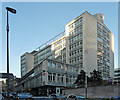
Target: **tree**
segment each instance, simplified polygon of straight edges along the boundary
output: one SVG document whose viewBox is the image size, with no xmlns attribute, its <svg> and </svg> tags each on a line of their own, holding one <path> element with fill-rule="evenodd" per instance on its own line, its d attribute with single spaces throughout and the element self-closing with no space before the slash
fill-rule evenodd
<svg viewBox="0 0 120 100">
<path fill-rule="evenodd" d="M 103 80 L 101 74 L 101 72 L 94 70 L 92 70 L 94 71 L 90 73 L 91 77 L 90 75 L 90 81 L 91 85 L 102 85 Z"/>
<path fill-rule="evenodd" d="M 89 86 L 90 85 L 94 86 L 95 85 L 102 85 L 103 81 L 101 74 L 101 72 L 94 70 L 92 70 L 94 71 L 90 73 L 90 77 L 87 76 L 87 85 Z M 74 84 L 76 84 L 78 86 L 84 86 L 85 84 L 85 71 L 83 70 L 81 70 L 80 75 L 79 73 L 76 81 Z"/>
<path fill-rule="evenodd" d="M 79 73 L 76 81 L 74 84 L 77 84 L 79 86 L 84 86 L 85 84 L 85 71 L 83 70 L 81 70 L 80 75 Z M 88 75 L 87 78 L 88 79 L 89 79 Z"/>
</svg>

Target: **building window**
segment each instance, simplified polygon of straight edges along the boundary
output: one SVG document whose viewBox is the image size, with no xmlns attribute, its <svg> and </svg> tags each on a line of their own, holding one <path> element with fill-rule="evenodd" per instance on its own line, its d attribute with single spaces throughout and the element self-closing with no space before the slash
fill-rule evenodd
<svg viewBox="0 0 120 100">
<path fill-rule="evenodd" d="M 52 62 L 48 61 L 48 67 L 51 67 L 51 63 Z"/>
<path fill-rule="evenodd" d="M 52 62 L 52 67 L 55 67 L 56 65 L 56 64 Z"/>
<path fill-rule="evenodd" d="M 97 28 L 101 30 L 102 26 L 100 23 L 97 23 Z"/>
<path fill-rule="evenodd" d="M 97 40 L 101 42 L 102 42 L 102 39 L 98 37 L 97 36 Z"/>
<path fill-rule="evenodd" d="M 48 73 L 48 81 L 52 81 L 52 73 Z"/>
<path fill-rule="evenodd" d="M 68 70 L 68 66 L 65 66 L 65 70 Z"/>
<path fill-rule="evenodd" d="M 25 54 L 24 56 L 21 57 L 21 60 L 27 59 L 26 58 Z"/>
<path fill-rule="evenodd" d="M 62 75 L 61 80 L 62 83 L 64 83 L 64 75 Z"/>
<path fill-rule="evenodd" d="M 64 65 L 61 65 L 61 69 L 64 70 Z"/>
<path fill-rule="evenodd" d="M 67 75 L 66 78 L 66 82 L 69 83 L 69 79 Z"/>
<path fill-rule="evenodd" d="M 57 74 L 53 73 L 53 81 L 55 82 L 56 75 Z"/>
<path fill-rule="evenodd" d="M 58 74 L 57 77 L 57 82 L 60 83 L 61 82 L 60 78 L 60 74 Z"/>
</svg>

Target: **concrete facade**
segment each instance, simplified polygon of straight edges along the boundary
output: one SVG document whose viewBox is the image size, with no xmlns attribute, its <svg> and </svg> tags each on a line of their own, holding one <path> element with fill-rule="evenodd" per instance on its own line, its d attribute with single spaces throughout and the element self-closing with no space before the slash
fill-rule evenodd
<svg viewBox="0 0 120 100">
<path fill-rule="evenodd" d="M 34 58 L 33 53 L 27 53 L 27 52 L 21 56 L 21 77 L 22 77 L 28 73 L 28 72 L 34 68 Z"/>
<path fill-rule="evenodd" d="M 32 68 L 36 66 L 46 58 L 55 60 L 60 61 L 64 63 L 70 64 L 78 69 L 78 72 L 83 69 L 84 70 L 90 75 L 90 71 L 91 72 L 95 69 L 100 71 L 101 72 L 104 79 L 109 79 L 109 77 L 115 78 L 114 77 L 114 36 L 104 23 L 104 16 L 103 14 L 99 14 L 91 15 L 90 13 L 86 12 L 85 12 L 73 20 L 65 26 L 65 32 L 66 34 L 58 39 L 37 51 L 34 54 L 26 53 L 26 68 L 26 72 L 29 72 Z M 33 63 L 34 61 L 34 65 Z"/>
<path fill-rule="evenodd" d="M 103 79 L 107 80 L 111 77 L 114 78 L 114 40 L 114 36 L 110 30 L 108 29 L 104 23 L 104 15 L 99 13 L 100 14 L 91 15 L 90 13 L 86 12 L 85 12 L 79 16 L 66 25 L 66 36 L 68 39 L 68 43 L 66 49 L 68 54 L 66 54 L 67 59 L 67 63 L 68 63 L 80 69 L 79 70 L 79 71 L 82 69 L 86 71 L 88 75 L 90 75 L 90 71 L 91 72 L 95 69 L 100 71 L 102 75 Z M 81 50 L 79 53 L 76 53 L 77 49 L 76 45 L 77 44 L 75 43 L 79 41 L 81 45 L 79 46 Z M 80 34 L 81 38 L 81 39 L 78 38 L 76 39 Z M 78 59 L 77 55 L 80 55 L 80 59 Z M 71 54 L 72 49 L 73 50 L 73 51 Z M 75 45 L 75 48 L 73 48 L 74 47 Z M 80 19 L 80 23 L 79 21 Z M 72 39 L 72 43 L 71 42 Z M 70 45 L 72 44 L 72 46 Z M 71 46 L 72 48 L 71 50 Z M 72 57 L 71 55 L 72 53 Z"/>
<path fill-rule="evenodd" d="M 96 63 L 97 55 L 97 33 L 96 35 L 97 31 L 97 22 L 95 18 L 89 14 L 87 13 L 85 13 L 83 17 L 83 68 L 89 75 L 95 68 L 97 71 L 97 61 Z"/>
<path fill-rule="evenodd" d="M 120 68 L 116 68 L 114 71 L 114 82 L 120 82 Z"/>
<path fill-rule="evenodd" d="M 51 43 L 45 43 L 44 47 L 40 46 L 38 50 L 35 50 L 31 53 L 25 53 L 25 54 L 21 56 L 21 76 L 24 77 L 27 73 L 30 74 L 29 72 L 34 71 L 33 75 L 39 72 L 37 71 L 36 70 L 37 66 L 39 66 L 42 62 L 42 69 L 38 71 L 44 71 L 45 73 L 44 74 L 48 77 L 43 77 L 41 78 L 45 80 L 44 81 L 43 83 L 40 83 L 41 82 L 44 80 L 38 82 L 39 87 L 41 86 L 40 84 L 45 84 L 55 86 L 57 85 L 51 83 L 48 78 L 49 76 L 53 77 L 54 74 L 60 74 L 61 70 L 58 66 L 57 69 L 53 69 L 54 63 L 48 68 L 47 69 L 46 65 L 49 64 L 44 61 L 46 59 L 50 59 L 54 61 L 58 61 L 62 64 L 59 65 L 66 64 L 73 66 L 72 68 L 69 67 L 67 68 L 70 72 L 68 76 L 63 75 L 67 73 L 62 73 L 61 75 L 55 76 L 59 78 L 55 79 L 56 80 L 60 78 L 57 76 L 64 77 L 63 85 L 57 81 L 57 84 L 61 86 L 65 86 L 67 85 L 66 81 L 70 79 L 73 79 L 73 75 L 70 74 L 74 69 L 77 73 L 75 75 L 79 73 L 83 69 L 88 75 L 95 69 L 101 72 L 102 76 L 104 80 L 108 80 L 110 77 L 114 79 L 114 36 L 104 23 L 104 15 L 100 13 L 98 14 L 92 15 L 86 11 L 82 14 L 67 24 L 66 23 L 65 30 L 65 34 L 61 37 L 56 40 L 54 38 L 51 40 L 55 40 Z M 34 80 L 30 81 L 35 84 L 37 84 L 38 83 L 34 83 Z M 72 81 L 71 84 L 72 84 L 76 81 Z M 53 81 L 52 77 L 50 81 Z M 27 83 L 22 82 L 26 85 Z"/>
<path fill-rule="evenodd" d="M 110 77 L 114 78 L 114 36 L 110 31 Z"/>
<path fill-rule="evenodd" d="M 71 87 L 74 83 L 77 78 L 78 73 L 74 67 L 70 65 L 56 61 L 48 59 L 46 59 L 38 65 L 31 70 L 33 71 L 31 74 L 31 71 L 26 74 L 21 80 L 21 81 L 16 87 L 16 91 L 27 91 L 31 90 L 34 91 L 34 88 L 41 89 L 43 88 L 45 91 L 45 95 L 46 95 L 50 94 L 52 90 L 50 88 L 53 87 L 60 90 L 58 91 L 62 91 L 60 89 L 63 87 Z M 39 92 L 43 90 L 38 91 L 41 95 L 41 92 Z M 49 88 L 45 88 L 45 87 L 49 86 Z M 54 92 L 55 94 L 55 91 Z"/>
<path fill-rule="evenodd" d="M 105 97 L 110 96 L 120 96 L 120 85 L 110 85 L 108 86 L 103 86 L 89 87 L 87 89 L 87 97 L 90 98 L 100 98 L 104 96 L 107 96 Z M 85 96 L 86 95 L 85 92 L 85 88 L 79 88 L 75 89 L 67 89 L 62 91 L 63 95 L 66 93 L 67 94 L 72 94 L 81 95 Z"/>
</svg>

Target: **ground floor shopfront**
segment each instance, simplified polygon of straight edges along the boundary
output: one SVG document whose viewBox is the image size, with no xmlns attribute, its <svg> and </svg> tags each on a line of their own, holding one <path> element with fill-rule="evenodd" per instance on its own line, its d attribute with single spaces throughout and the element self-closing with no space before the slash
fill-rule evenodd
<svg viewBox="0 0 120 100">
<path fill-rule="evenodd" d="M 35 96 L 47 96 L 54 93 L 59 95 L 62 94 L 62 90 L 65 88 L 60 86 L 55 87 L 57 86 L 46 86 L 48 85 L 40 87 L 39 87 L 27 90 L 26 92 L 28 92 Z"/>
</svg>

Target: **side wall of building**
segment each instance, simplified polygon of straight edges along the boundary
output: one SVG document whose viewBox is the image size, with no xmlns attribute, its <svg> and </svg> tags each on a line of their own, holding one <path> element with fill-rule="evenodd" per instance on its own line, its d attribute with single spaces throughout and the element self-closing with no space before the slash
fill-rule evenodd
<svg viewBox="0 0 120 100">
<path fill-rule="evenodd" d="M 87 13 L 86 12 L 83 16 L 83 69 L 86 70 L 87 70 L 88 74 L 94 70 L 95 68 L 97 71 L 97 22 L 95 18 L 91 15 Z"/>
<path fill-rule="evenodd" d="M 27 65 L 27 71 L 26 69 L 27 73 L 33 69 L 34 67 L 34 56 L 31 54 L 26 54 L 26 57 L 27 61 L 26 59 L 27 63 L 26 61 Z"/>
<path fill-rule="evenodd" d="M 111 32 L 110 35 L 110 77 L 114 78 L 114 36 Z"/>
</svg>

